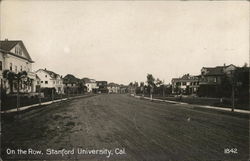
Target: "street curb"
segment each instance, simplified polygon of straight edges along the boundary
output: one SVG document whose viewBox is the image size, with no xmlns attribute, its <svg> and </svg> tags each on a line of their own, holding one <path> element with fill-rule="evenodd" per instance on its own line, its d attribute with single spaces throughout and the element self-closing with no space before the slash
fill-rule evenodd
<svg viewBox="0 0 250 161">
<path fill-rule="evenodd" d="M 171 101 L 167 100 L 157 99 L 152 98 L 152 99 L 148 97 L 138 96 L 137 96 L 133 94 L 130 95 L 136 98 L 149 100 L 154 101 L 163 102 L 175 104 L 190 105 L 195 106 L 193 107 L 197 107 L 211 109 L 226 111 L 230 111 L 231 113 L 231 108 L 227 107 L 220 107 L 205 105 L 192 104 L 181 102 Z M 250 114 L 250 111 L 246 110 L 234 109 L 234 112 L 239 113 L 246 114 Z"/>
<path fill-rule="evenodd" d="M 92 96 L 96 96 L 94 95 L 84 95 L 82 96 L 78 96 L 72 97 L 61 99 L 56 100 L 52 101 L 44 102 L 40 104 L 39 103 L 37 104 L 30 105 L 21 107 L 18 109 L 16 108 L 8 110 L 2 111 L 1 110 L 1 114 L 10 113 L 23 111 L 31 108 L 45 105 L 50 105 L 50 104 L 59 102 L 68 100 L 73 99 L 84 97 Z"/>
</svg>

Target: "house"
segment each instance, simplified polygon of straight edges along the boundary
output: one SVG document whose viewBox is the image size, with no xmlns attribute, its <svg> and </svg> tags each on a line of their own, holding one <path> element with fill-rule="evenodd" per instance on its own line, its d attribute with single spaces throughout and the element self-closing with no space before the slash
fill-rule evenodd
<svg viewBox="0 0 250 161">
<path fill-rule="evenodd" d="M 220 97 L 225 96 L 229 97 L 230 96 L 231 88 L 231 82 L 230 82 L 234 72 L 237 68 L 234 64 L 226 65 L 224 64 L 223 66 L 209 67 L 204 67 L 201 69 L 200 86 L 198 94 L 199 96 L 214 97 Z"/>
<path fill-rule="evenodd" d="M 0 41 L 0 79 L 2 83 L 3 88 L 6 90 L 6 93 L 17 92 L 17 80 L 12 80 L 5 78 L 3 78 L 3 71 L 8 71 L 9 73 L 13 73 L 17 74 L 17 73 L 26 71 L 27 75 L 27 77 L 20 81 L 19 87 L 19 91 L 23 93 L 31 93 L 36 91 L 37 81 L 36 73 L 32 72 L 32 65 L 34 62 L 31 58 L 31 57 L 24 44 L 23 41 L 19 40 L 11 40 L 5 39 L 4 41 Z"/>
<path fill-rule="evenodd" d="M 84 85 L 83 81 L 71 74 L 67 74 L 63 79 L 64 89 L 65 93 L 83 93 L 87 91 L 87 89 Z"/>
<path fill-rule="evenodd" d="M 97 81 L 98 91 L 100 93 L 108 93 L 108 90 L 107 85 L 108 85 L 107 81 Z"/>
<path fill-rule="evenodd" d="M 87 88 L 87 92 L 96 92 L 98 88 L 97 83 L 95 79 L 83 78 L 82 80 L 84 84 Z"/>
<path fill-rule="evenodd" d="M 108 93 L 120 93 L 120 85 L 115 83 L 110 83 L 107 85 Z"/>
<path fill-rule="evenodd" d="M 123 93 L 128 93 L 128 86 L 122 85 L 121 83 L 120 88 L 120 93 L 125 94 Z"/>
<path fill-rule="evenodd" d="M 40 69 L 36 71 L 36 73 L 40 79 L 40 82 L 41 88 L 55 88 L 56 92 L 56 93 L 61 94 L 63 94 L 64 93 L 63 82 L 62 76 L 61 76 L 58 74 L 52 71 L 46 69 L 46 68 L 44 69 Z"/>
<path fill-rule="evenodd" d="M 172 93 L 175 94 L 185 94 L 187 95 L 192 94 L 196 94 L 198 90 L 199 86 L 199 76 L 192 76 L 188 74 L 183 75 L 181 78 L 173 78 L 171 82 L 172 82 Z"/>
<path fill-rule="evenodd" d="M 226 76 L 231 77 L 232 72 L 238 68 L 235 65 L 231 64 L 227 66 L 224 64 L 223 66 L 209 67 L 203 67 L 201 70 L 201 75 L 200 84 L 205 84 L 216 85 L 220 85 L 222 82 L 223 77 Z"/>
</svg>

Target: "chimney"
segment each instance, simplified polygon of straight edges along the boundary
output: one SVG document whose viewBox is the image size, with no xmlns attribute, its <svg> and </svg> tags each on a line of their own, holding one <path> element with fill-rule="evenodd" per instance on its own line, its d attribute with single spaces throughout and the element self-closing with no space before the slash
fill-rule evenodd
<svg viewBox="0 0 250 161">
<path fill-rule="evenodd" d="M 8 41 L 7 37 L 6 39 L 5 37 L 5 41 Z"/>
<path fill-rule="evenodd" d="M 226 63 L 224 63 L 224 68 L 226 65 Z"/>
<path fill-rule="evenodd" d="M 46 71 L 46 68 L 45 69 Z"/>
</svg>

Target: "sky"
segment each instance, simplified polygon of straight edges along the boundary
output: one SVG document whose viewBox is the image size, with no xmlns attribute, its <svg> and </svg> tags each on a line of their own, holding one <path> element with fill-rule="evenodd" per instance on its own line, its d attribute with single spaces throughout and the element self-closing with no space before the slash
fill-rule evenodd
<svg viewBox="0 0 250 161">
<path fill-rule="evenodd" d="M 233 64 L 240 66 L 249 61 L 249 1 L 143 1 L 63 1 L 57 0 L 51 1 L 47 0 L 43 1 L 27 0 L 26 1 L 4 0 L 0 1 L 0 39 L 19 40 L 23 41 L 29 53 L 34 61 L 33 68 L 34 71 L 41 68 L 46 68 L 64 76 L 67 74 L 72 74 L 80 78 L 87 77 L 110 82 L 127 84 L 133 81 L 146 81 L 146 77 L 147 73 L 153 74 L 154 77 L 165 81 L 165 83 L 170 83 L 172 78 L 179 77 L 187 73 L 194 75 L 199 75 L 202 67 L 209 67 Z"/>
</svg>

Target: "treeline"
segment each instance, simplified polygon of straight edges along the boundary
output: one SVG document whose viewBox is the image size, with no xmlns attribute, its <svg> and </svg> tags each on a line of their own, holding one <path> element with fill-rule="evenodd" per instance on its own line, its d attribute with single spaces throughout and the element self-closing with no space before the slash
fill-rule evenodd
<svg viewBox="0 0 250 161">
<path fill-rule="evenodd" d="M 144 95 L 149 95 L 151 94 L 163 96 L 170 95 L 172 90 L 172 87 L 173 86 L 164 84 L 164 81 L 160 80 L 158 77 L 156 80 L 152 74 L 148 74 L 147 77 L 146 83 L 142 82 L 141 81 L 139 85 L 139 83 L 135 81 L 136 82 L 130 82 L 129 85 L 130 93 L 132 93 Z"/>
</svg>

